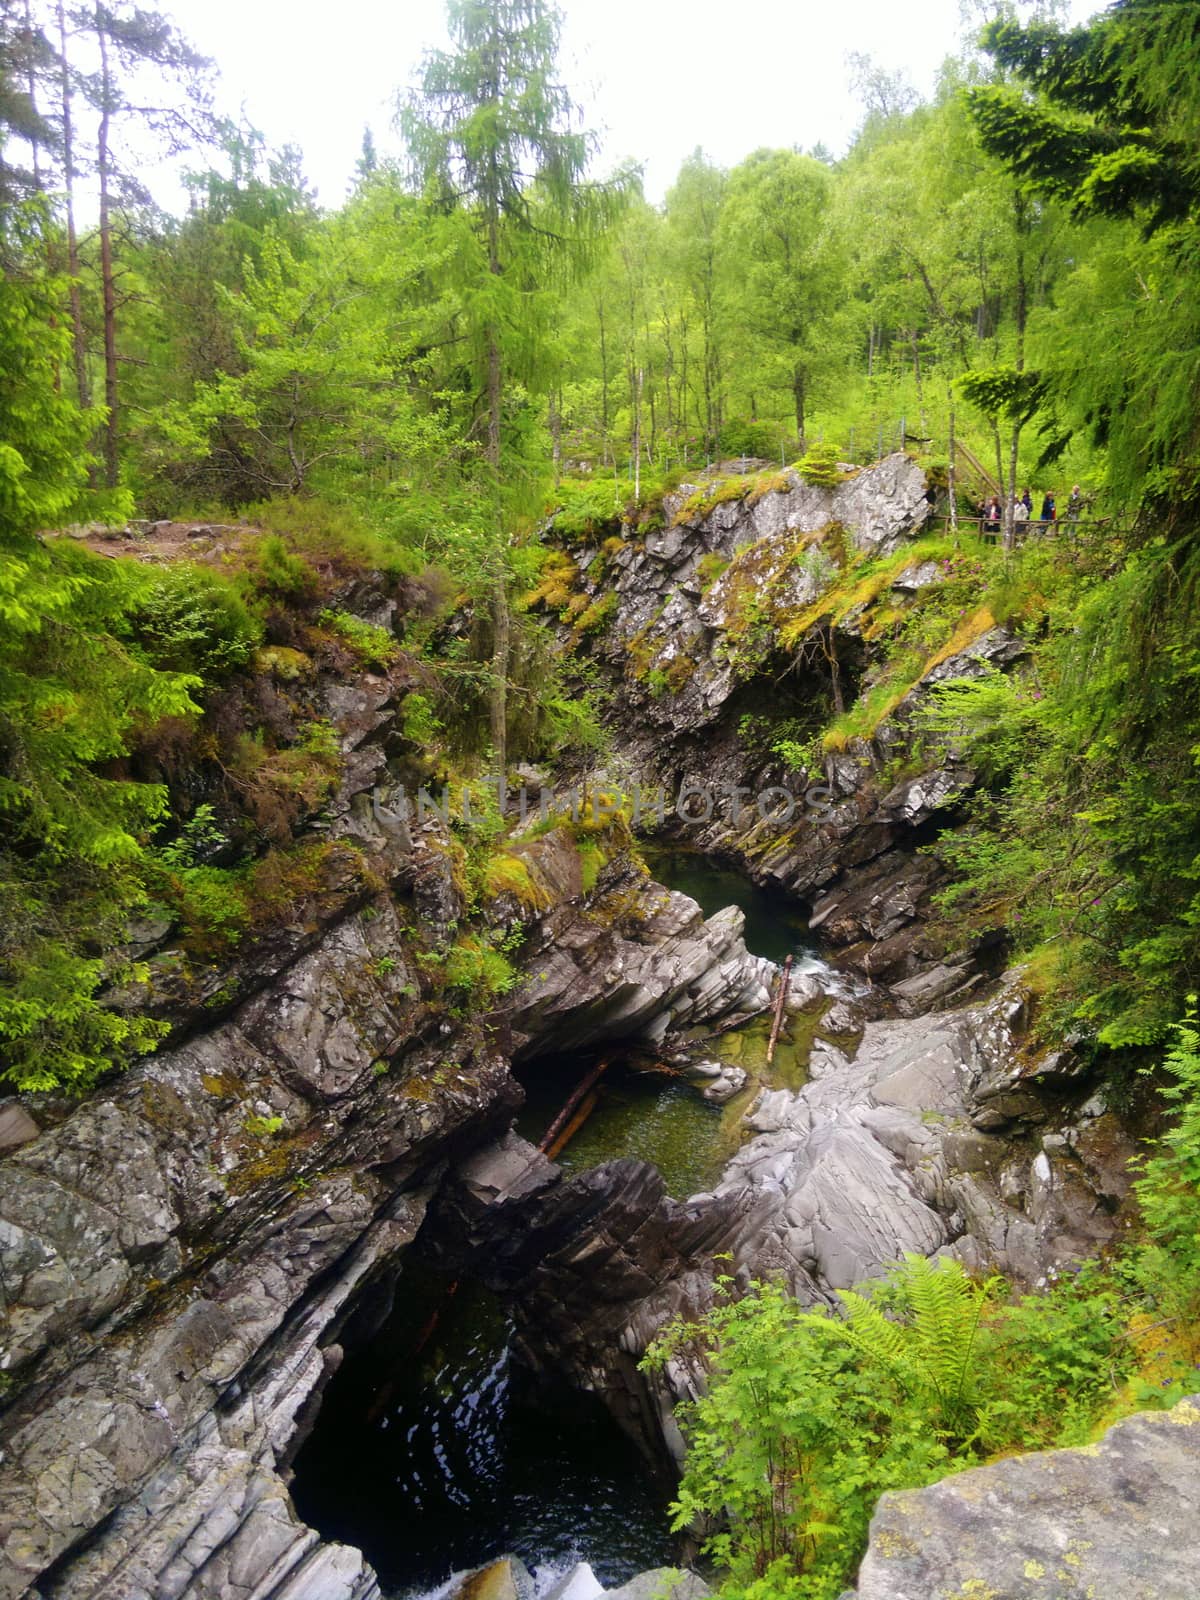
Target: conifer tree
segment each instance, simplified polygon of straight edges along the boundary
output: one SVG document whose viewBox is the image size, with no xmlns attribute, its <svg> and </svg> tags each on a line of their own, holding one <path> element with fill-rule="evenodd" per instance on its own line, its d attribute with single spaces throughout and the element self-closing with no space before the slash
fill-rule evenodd
<svg viewBox="0 0 1200 1600">
<path fill-rule="evenodd" d="M 499 771 L 505 770 L 507 738 L 506 700 L 510 629 L 504 563 L 500 558 L 502 479 L 505 466 L 504 401 L 506 381 L 535 374 L 540 344 L 533 321 L 532 294 L 553 274 L 582 267 L 597 236 L 612 217 L 629 183 L 596 184 L 586 181 L 594 137 L 580 128 L 569 90 L 555 78 L 562 17 L 547 0 L 450 0 L 448 18 L 453 50 L 428 52 L 416 88 L 401 100 L 399 121 L 412 155 L 414 170 L 432 203 L 449 212 L 464 212 L 475 246 L 461 258 L 459 284 L 476 344 L 483 391 L 484 455 L 491 483 L 497 539 L 497 568 L 492 597 L 494 640 L 490 731 Z"/>
</svg>

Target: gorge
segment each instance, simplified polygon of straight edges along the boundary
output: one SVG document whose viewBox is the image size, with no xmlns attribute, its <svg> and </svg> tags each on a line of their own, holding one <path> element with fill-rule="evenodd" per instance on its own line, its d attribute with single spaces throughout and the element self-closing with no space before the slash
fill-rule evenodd
<svg viewBox="0 0 1200 1600">
<path fill-rule="evenodd" d="M 1200 1591 L 1200 169 L 1200 7 L 1177 0 L 968 5 L 942 60 L 926 11 L 878 16 L 920 41 L 929 93 L 854 50 L 844 148 L 805 133 L 821 28 L 870 44 L 872 27 L 769 0 L 731 16 L 681 15 L 640 114 L 688 137 L 665 191 L 586 127 L 554 0 L 447 0 L 444 35 L 402 6 L 370 28 L 350 8 L 315 25 L 264 2 L 277 30 L 260 66 L 302 104 L 285 48 L 318 53 L 332 106 L 335 45 L 398 63 L 389 142 L 368 127 L 343 199 L 319 200 L 294 145 L 271 147 L 169 16 L 131 1 L 0 0 L 0 1600 L 1193 1600 Z M 700 148 L 728 108 L 751 136 L 779 113 L 788 132 L 727 166 Z M 647 9 L 620 40 L 630 83 L 651 32 Z M 614 29 L 615 9 L 566 0 L 573 21 Z M 766 63 L 788 67 L 787 103 L 768 107 Z M 156 152 L 168 155 L 177 201 L 156 201 Z"/>
<path fill-rule="evenodd" d="M 1130 1140 L 1069 1052 L 1030 1054 L 1023 1042 L 1030 999 L 1018 976 L 996 981 L 986 948 L 930 955 L 922 918 L 930 877 L 913 848 L 971 778 L 952 762 L 887 785 L 874 775 L 901 735 L 888 730 L 828 772 L 833 807 L 776 838 L 732 835 L 724 819 L 685 839 L 776 886 L 723 908 L 730 879 L 674 846 L 657 860 L 708 899 L 706 908 L 646 874 L 622 817 L 597 809 L 504 838 L 510 868 L 484 896 L 483 924 L 517 933 L 515 984 L 482 1015 L 438 999 L 422 949 L 450 944 L 467 913 L 453 835 L 439 816 L 383 828 L 370 790 L 385 784 L 402 682 L 320 669 L 303 691 L 338 732 L 341 786 L 316 823 L 320 865 L 267 934 L 215 967 L 190 963 L 166 925 L 145 930 L 150 986 L 135 997 L 170 1021 L 171 1043 L 78 1108 L 50 1102 L 43 1129 L 14 1114 L 0 1181 L 6 1248 L 3 1594 L 157 1595 L 370 1596 L 376 1580 L 359 1549 L 321 1539 L 296 1516 L 288 1483 L 306 1505 L 305 1446 L 338 1375 L 406 1303 L 410 1251 L 473 1295 L 498 1294 L 512 1323 L 510 1360 L 530 1379 L 602 1400 L 661 1486 L 681 1458 L 673 1408 L 701 1379 L 685 1363 L 648 1376 L 638 1362 L 665 1323 L 707 1309 L 722 1259 L 742 1278 L 780 1272 L 800 1299 L 822 1303 L 909 1253 L 943 1253 L 1030 1285 L 1096 1251 L 1121 1224 Z M 649 1118 L 637 1100 L 598 1164 L 563 1172 L 510 1129 L 530 1072 L 549 1060 L 559 1101 L 596 1051 L 638 1051 L 679 1073 L 717 1056 L 751 1081 L 724 1114 L 681 1083 L 671 1096 L 726 1129 L 726 1165 L 693 1194 L 703 1162 L 669 1188 L 629 1135 Z M 683 767 L 724 698 L 719 663 L 728 619 L 716 611 L 691 638 L 697 685 L 667 707 L 681 743 L 653 745 Z M 924 489 L 905 463 L 857 479 L 871 535 L 899 552 L 919 534 Z M 785 999 L 796 1065 L 766 1068 L 762 1023 L 714 1036 L 714 1027 L 768 1010 L 780 970 L 744 942 L 748 909 L 755 950 L 801 954 L 814 937 L 843 970 L 801 959 Z M 689 564 L 712 543 L 762 574 L 781 537 L 732 507 L 694 521 Z M 368 623 L 400 616 L 379 575 L 358 574 L 332 598 Z M 1020 653 L 995 629 L 941 664 L 957 676 Z M 634 621 L 664 588 L 687 599 L 687 579 L 666 555 L 645 589 L 628 579 Z M 728 731 L 707 748 L 739 784 L 756 777 Z M 189 529 L 188 552 L 211 561 L 239 531 Z M 469 1558 L 442 1550 L 425 1577 L 504 1552 L 468 1544 Z M 153 528 L 126 543 L 152 561 L 175 530 Z M 892 590 L 908 595 L 911 570 L 900 562 Z M 645 735 L 627 759 L 652 759 Z M 663 1555 L 650 1538 L 639 1565 Z"/>
</svg>

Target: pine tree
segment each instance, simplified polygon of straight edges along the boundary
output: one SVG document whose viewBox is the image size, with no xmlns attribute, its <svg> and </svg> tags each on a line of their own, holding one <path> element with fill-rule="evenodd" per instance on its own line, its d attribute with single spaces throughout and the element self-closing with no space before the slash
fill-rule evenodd
<svg viewBox="0 0 1200 1600">
<path fill-rule="evenodd" d="M 477 346 L 484 399 L 484 456 L 490 474 L 498 548 L 502 541 L 501 484 L 504 465 L 504 399 L 506 380 L 536 371 L 539 343 L 529 293 L 554 273 L 582 266 L 596 237 L 612 217 L 628 185 L 588 183 L 586 174 L 595 139 L 576 125 L 576 110 L 568 89 L 555 78 L 561 16 L 546 0 L 450 0 L 447 17 L 454 50 L 427 53 L 417 88 L 401 100 L 399 121 L 411 151 L 415 173 L 430 199 L 446 211 L 464 210 L 476 248 L 462 259 L 460 284 Z M 494 637 L 490 718 L 494 751 L 500 773 L 505 770 L 507 742 L 507 684 L 510 626 L 504 565 L 498 558 L 492 601 Z"/>
</svg>

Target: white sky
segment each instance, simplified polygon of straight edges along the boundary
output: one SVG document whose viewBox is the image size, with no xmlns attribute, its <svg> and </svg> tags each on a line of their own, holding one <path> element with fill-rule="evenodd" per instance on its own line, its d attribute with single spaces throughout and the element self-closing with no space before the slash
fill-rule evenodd
<svg viewBox="0 0 1200 1600">
<path fill-rule="evenodd" d="M 681 161 L 699 144 L 718 164 L 732 165 L 760 145 L 810 147 L 819 141 L 840 154 L 862 116 L 848 85 L 846 52 L 863 51 L 888 70 L 902 69 L 921 93 L 929 93 L 942 58 L 956 50 L 961 30 L 958 0 L 559 0 L 565 18 L 562 73 L 586 109 L 588 126 L 604 131 L 603 169 L 628 156 L 645 163 L 647 195 L 658 200 L 673 180 Z M 396 149 L 389 105 L 396 89 L 411 82 L 425 46 L 446 44 L 442 0 L 173 0 L 165 3 L 191 41 L 219 65 L 218 103 L 230 113 L 242 106 L 273 147 L 293 141 L 304 151 L 306 172 L 327 207 L 341 202 L 360 149 L 363 125 L 371 123 L 381 153 Z M 1072 21 L 1098 10 L 1097 0 L 1068 0 Z"/>
</svg>

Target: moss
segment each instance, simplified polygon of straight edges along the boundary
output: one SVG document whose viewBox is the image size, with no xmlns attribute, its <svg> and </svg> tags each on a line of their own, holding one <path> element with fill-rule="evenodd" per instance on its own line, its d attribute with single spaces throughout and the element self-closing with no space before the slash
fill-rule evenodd
<svg viewBox="0 0 1200 1600">
<path fill-rule="evenodd" d="M 271 1149 L 243 1162 L 225 1178 L 225 1187 L 230 1195 L 241 1196 L 288 1173 L 292 1153 L 284 1142 Z"/>
<path fill-rule="evenodd" d="M 486 901 L 493 901 L 507 895 L 513 895 L 524 910 L 531 911 L 545 909 L 551 902 L 551 897 L 545 888 L 535 880 L 525 859 L 514 853 L 505 851 L 491 857 L 484 870 L 484 895 Z"/>
<path fill-rule="evenodd" d="M 585 839 L 578 842 L 578 853 L 580 868 L 581 887 L 584 894 L 590 894 L 595 890 L 601 872 L 608 861 L 608 856 L 598 842 L 593 839 Z"/>
<path fill-rule="evenodd" d="M 226 1190 L 230 1195 L 239 1196 L 279 1179 L 294 1175 L 291 1170 L 298 1159 L 321 1139 L 320 1130 L 314 1127 L 285 1138 L 274 1141 L 268 1150 L 257 1148 L 230 1173 L 224 1179 Z"/>
<path fill-rule="evenodd" d="M 720 505 L 741 500 L 754 488 L 755 477 L 734 475 L 712 481 L 702 486 L 685 498 L 676 510 L 671 523 L 673 527 L 686 523 L 701 521 Z"/>
<path fill-rule="evenodd" d="M 747 507 L 752 508 L 769 494 L 776 493 L 789 493 L 793 486 L 793 481 L 787 470 L 762 472 L 758 474 L 746 498 Z"/>
<path fill-rule="evenodd" d="M 668 688 L 673 693 L 679 693 L 690 681 L 697 668 L 698 664 L 694 658 L 682 652 L 672 660 L 665 670 L 665 677 Z"/>
<path fill-rule="evenodd" d="M 937 537 L 906 545 L 890 557 L 875 560 L 850 551 L 847 559 L 845 530 L 838 524 L 830 524 L 818 537 L 823 548 L 836 559 L 841 554 L 843 571 L 835 583 L 805 608 L 789 617 L 781 629 L 781 641 L 787 649 L 796 649 L 810 629 L 823 621 L 835 627 L 853 612 L 868 612 L 882 596 L 888 596 L 885 609 L 895 614 L 896 606 L 891 597 L 891 586 L 902 571 L 930 560 L 938 560 L 953 554 L 956 548 L 953 539 Z M 873 629 L 876 618 L 872 616 L 863 620 L 864 635 Z"/>
<path fill-rule="evenodd" d="M 258 673 L 271 676 L 283 682 L 293 682 L 306 681 L 313 676 L 315 668 L 310 656 L 299 650 L 281 646 L 265 646 L 256 651 L 253 665 Z"/>
<path fill-rule="evenodd" d="M 962 619 L 944 644 L 926 663 L 921 676 L 926 676 L 945 661 L 968 648 L 974 642 L 996 626 L 996 619 L 987 605 L 983 605 L 970 615 Z"/>
<path fill-rule="evenodd" d="M 616 612 L 618 601 L 616 594 L 609 593 L 581 610 L 575 620 L 575 630 L 576 642 L 580 637 L 603 630 Z"/>
<path fill-rule="evenodd" d="M 141 1095 L 141 1110 L 146 1121 L 160 1131 L 179 1134 L 188 1128 L 191 1120 L 186 1104 L 177 1091 L 168 1084 L 159 1081 L 151 1080 L 143 1084 Z"/>
<path fill-rule="evenodd" d="M 541 608 L 556 613 L 561 613 L 577 591 L 580 577 L 579 568 L 573 559 L 562 551 L 550 550 L 545 557 L 537 586 L 521 597 L 521 605 L 528 610 Z"/>
<path fill-rule="evenodd" d="M 221 1100 L 235 1101 L 241 1099 L 246 1094 L 246 1086 L 230 1072 L 204 1074 L 201 1078 L 201 1085 L 205 1092 Z"/>
<path fill-rule="evenodd" d="M 716 552 L 710 552 L 701 558 L 697 570 L 697 575 L 704 591 L 707 591 L 729 566 L 729 560 Z"/>
<path fill-rule="evenodd" d="M 317 898 L 325 900 L 334 893 L 373 887 L 374 881 L 362 852 L 345 840 L 333 841 L 305 841 L 287 850 L 274 850 L 251 868 L 246 881 L 247 898 L 256 930 L 278 925 L 291 919 L 305 903 Z"/>
</svg>

